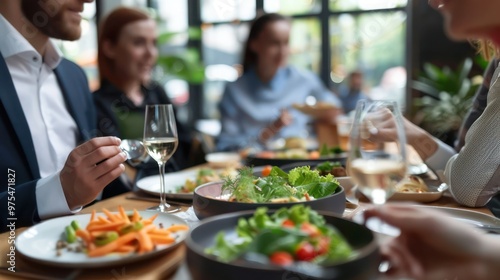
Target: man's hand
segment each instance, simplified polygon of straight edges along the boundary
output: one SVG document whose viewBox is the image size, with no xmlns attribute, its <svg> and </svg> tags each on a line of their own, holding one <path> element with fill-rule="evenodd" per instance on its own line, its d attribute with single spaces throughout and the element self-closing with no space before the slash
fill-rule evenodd
<svg viewBox="0 0 500 280">
<path fill-rule="evenodd" d="M 119 149 L 120 139 L 113 137 L 99 137 L 90 140 L 77 147 L 70 153 L 64 166 L 60 173 L 60 180 L 69 208 L 72 209 L 92 202 L 99 193 L 111 182 L 118 177 L 126 169 L 122 163 L 126 160 L 126 155 Z"/>
</svg>

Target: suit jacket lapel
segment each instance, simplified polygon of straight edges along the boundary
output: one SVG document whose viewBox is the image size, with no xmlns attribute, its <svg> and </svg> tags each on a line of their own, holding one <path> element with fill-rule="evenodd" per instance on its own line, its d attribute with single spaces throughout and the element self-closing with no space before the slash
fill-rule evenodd
<svg viewBox="0 0 500 280">
<path fill-rule="evenodd" d="M 35 178 L 40 178 L 39 170 L 32 138 L 31 133 L 16 91 L 9 71 L 1 53 L 0 54 L 0 87 L 2 90 L 0 93 L 0 99 L 16 134 L 17 138 L 28 161 L 31 172 Z"/>
<path fill-rule="evenodd" d="M 64 61 L 62 61 L 54 71 L 60 86 L 67 106 L 70 113 L 74 119 L 79 129 L 80 135 L 83 140 L 87 140 L 89 137 L 87 131 L 88 125 L 86 120 L 86 116 L 82 112 L 82 110 L 78 110 L 78 106 L 82 106 L 76 96 L 80 96 L 83 94 L 85 94 L 80 87 L 73 85 L 71 88 L 71 84 L 67 81 L 75 81 L 79 79 L 78 77 L 74 77 L 75 73 L 70 69 L 66 69 Z M 78 93 L 70 93 L 71 91 L 76 92 Z"/>
</svg>

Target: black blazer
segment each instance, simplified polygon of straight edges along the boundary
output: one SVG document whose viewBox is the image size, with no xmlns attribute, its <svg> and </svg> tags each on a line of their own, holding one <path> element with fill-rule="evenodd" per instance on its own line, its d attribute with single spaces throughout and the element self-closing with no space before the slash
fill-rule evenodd
<svg viewBox="0 0 500 280">
<path fill-rule="evenodd" d="M 2 55 L 0 55 L 0 173 L 2 174 L 0 184 L 0 232 L 8 230 L 7 226 L 12 222 L 18 227 L 31 225 L 39 220 L 35 195 L 35 187 L 40 176 L 32 137 L 8 69 Z M 96 131 L 96 114 L 85 74 L 79 66 L 64 58 L 54 71 L 63 94 L 68 109 L 75 121 L 80 133 L 80 143 L 93 137 Z M 8 188 L 8 169 L 12 170 L 10 173 L 15 175 L 15 184 Z M 9 210 L 9 200 L 14 208 Z"/>
</svg>

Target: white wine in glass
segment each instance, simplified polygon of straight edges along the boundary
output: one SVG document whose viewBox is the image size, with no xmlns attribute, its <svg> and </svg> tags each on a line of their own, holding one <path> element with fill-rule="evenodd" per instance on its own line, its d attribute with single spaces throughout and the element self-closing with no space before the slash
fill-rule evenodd
<svg viewBox="0 0 500 280">
<path fill-rule="evenodd" d="M 406 138 L 401 114 L 395 101 L 385 101 L 377 100 L 373 101 L 365 100 L 361 100 L 357 104 L 355 117 L 351 131 L 350 142 L 351 148 L 349 152 L 348 165 L 348 170 L 352 180 L 356 184 L 358 189 L 376 205 L 384 204 L 389 197 L 393 194 L 395 185 L 401 181 L 405 176 L 407 171 L 406 154 Z M 375 139 L 381 142 L 371 142 Z"/>
<path fill-rule="evenodd" d="M 166 163 L 174 153 L 176 151 L 178 144 L 178 137 L 173 108 L 171 104 L 166 105 L 146 105 L 144 133 L 143 142 L 149 154 L 159 164 L 160 182 L 160 202 L 159 206 L 148 209 L 163 212 L 175 212 L 181 209 L 177 207 L 173 207 L 166 202 L 166 191 L 164 178 L 165 172 L 165 167 Z"/>
</svg>

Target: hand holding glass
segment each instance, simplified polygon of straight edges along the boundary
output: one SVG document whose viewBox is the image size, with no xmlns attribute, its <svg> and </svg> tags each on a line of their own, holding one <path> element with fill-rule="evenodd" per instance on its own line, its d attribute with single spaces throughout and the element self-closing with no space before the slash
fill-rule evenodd
<svg viewBox="0 0 500 280">
<path fill-rule="evenodd" d="M 159 166 L 160 180 L 160 205 L 149 210 L 156 210 L 162 212 L 175 212 L 181 210 L 177 207 L 173 207 L 166 202 L 166 192 L 164 179 L 165 169 L 165 165 L 176 150 L 178 145 L 178 138 L 173 107 L 170 105 L 150 105 L 146 106 L 145 118 L 144 135 L 143 143 L 151 157 L 156 160 Z"/>
<path fill-rule="evenodd" d="M 403 179 L 406 174 L 407 167 L 406 160 L 406 139 L 402 117 L 396 102 L 392 101 L 374 101 L 362 100 L 357 103 L 355 116 L 351 131 L 348 170 L 352 180 L 356 183 L 359 190 L 375 204 L 384 204 L 389 197 L 393 194 L 395 185 Z M 395 130 L 391 130 L 387 135 L 380 135 L 388 132 L 384 128 L 387 122 L 395 122 Z M 386 142 L 374 143 L 371 141 L 380 138 L 384 138 Z"/>
</svg>

